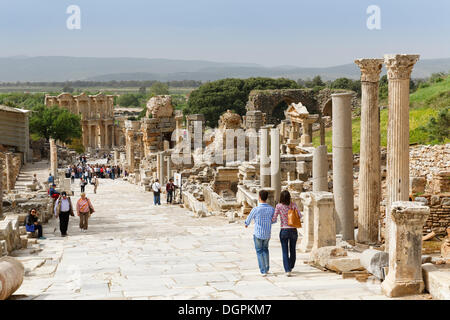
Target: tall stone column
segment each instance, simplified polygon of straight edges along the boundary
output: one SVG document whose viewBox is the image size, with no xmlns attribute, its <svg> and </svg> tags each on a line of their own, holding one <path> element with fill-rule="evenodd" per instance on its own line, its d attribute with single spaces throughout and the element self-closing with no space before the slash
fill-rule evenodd
<svg viewBox="0 0 450 320">
<path fill-rule="evenodd" d="M 332 127 L 333 163 L 333 190 L 335 205 L 337 216 L 337 233 L 342 234 L 342 240 L 354 240 L 354 206 L 353 183 L 353 165 L 352 142 L 351 101 L 353 93 L 340 93 L 338 94 L 332 94 L 332 112 L 333 116 Z"/>
<path fill-rule="evenodd" d="M 56 182 L 57 176 L 57 170 L 58 164 L 56 144 L 54 139 L 52 138 L 49 139 L 50 143 L 50 158 L 51 172 Z"/>
<path fill-rule="evenodd" d="M 82 127 L 82 134 L 83 146 L 87 151 L 87 149 L 90 145 L 89 144 L 89 126 L 87 124 L 83 124 Z"/>
<path fill-rule="evenodd" d="M 272 128 L 270 133 L 271 139 L 271 154 L 270 158 L 271 162 L 270 164 L 271 176 L 271 186 L 274 190 L 274 197 L 276 202 L 278 202 L 280 197 L 281 189 L 281 185 L 280 150 L 280 133 L 278 128 Z"/>
<path fill-rule="evenodd" d="M 160 164 L 159 168 L 160 172 L 159 174 L 161 186 L 164 182 L 164 178 L 165 176 L 164 173 L 164 152 L 160 152 Z"/>
<path fill-rule="evenodd" d="M 419 55 L 392 54 L 394 55 L 384 55 L 384 61 L 386 66 L 388 79 L 389 103 L 389 108 L 387 138 L 387 178 L 386 176 L 387 188 L 386 225 L 385 250 L 389 252 L 389 239 L 390 217 L 390 204 L 396 201 L 409 201 L 409 89 L 410 77 L 414 64 L 419 60 Z"/>
<path fill-rule="evenodd" d="M 115 139 L 116 141 L 115 126 L 115 122 L 113 118 L 113 123 L 111 127 L 112 129 L 112 137 L 111 135 L 112 143 L 111 141 L 112 148 L 115 148 L 116 147 L 116 143 Z"/>
<path fill-rule="evenodd" d="M 328 191 L 328 162 L 327 145 L 322 145 L 314 149 L 313 154 L 312 180 L 313 184 L 313 191 Z"/>
<path fill-rule="evenodd" d="M 135 151 L 133 138 L 134 134 L 131 130 L 131 132 L 127 132 L 127 157 L 129 169 L 129 173 L 130 173 L 134 172 L 135 160 Z"/>
<path fill-rule="evenodd" d="M 119 150 L 115 149 L 114 152 L 114 165 L 116 165 L 116 167 L 119 163 Z"/>
<path fill-rule="evenodd" d="M 260 184 L 261 188 L 266 188 L 270 187 L 270 160 L 268 155 L 269 141 L 269 127 L 262 127 L 260 130 Z"/>
<path fill-rule="evenodd" d="M 424 283 L 422 277 L 422 234 L 423 226 L 427 219 L 430 212 L 430 208 L 419 202 L 398 201 L 391 203 L 391 224 L 389 232 L 390 243 L 389 250 L 389 269 L 388 274 L 381 286 L 384 293 L 390 297 L 396 297 L 413 294 L 418 294 L 422 292 L 424 288 Z"/>
<path fill-rule="evenodd" d="M 100 147 L 101 149 L 105 148 L 105 127 L 100 121 L 98 125 L 98 126 L 100 130 L 100 134 L 99 141 Z"/>
<path fill-rule="evenodd" d="M 329 192 L 324 192 L 321 191 L 317 192 L 310 192 L 314 208 L 314 233 L 313 250 L 326 246 L 332 246 L 336 245 L 336 224 L 334 210 L 334 205 L 333 194 Z"/>
<path fill-rule="evenodd" d="M 167 156 L 163 158 L 167 161 L 167 180 L 168 182 L 170 178 L 171 180 L 171 158 L 170 156 Z"/>
<path fill-rule="evenodd" d="M 104 137 L 105 135 L 104 140 L 104 147 L 109 149 L 110 146 L 109 141 L 109 135 L 108 128 L 109 130 L 108 126 L 109 127 L 107 123 L 105 121 Z"/>
<path fill-rule="evenodd" d="M 3 209 L 2 205 L 3 195 L 3 162 L 1 158 L 0 161 L 0 220 L 4 219 L 3 218 Z"/>
<path fill-rule="evenodd" d="M 161 183 L 162 178 L 161 173 L 161 169 L 160 169 L 162 164 L 161 157 L 161 153 L 158 152 L 156 155 L 156 162 L 157 166 L 156 170 L 157 178 L 160 182 Z"/>
<path fill-rule="evenodd" d="M 310 192 L 304 192 L 300 194 L 300 198 L 302 202 L 303 208 L 303 222 L 302 226 L 303 232 L 303 236 L 300 244 L 300 248 L 301 252 L 308 252 L 312 249 L 314 242 L 314 208 Z"/>
<path fill-rule="evenodd" d="M 12 157 L 12 153 L 9 152 L 5 154 L 6 166 L 6 192 L 9 193 L 12 191 L 13 187 L 13 172 Z"/>
<path fill-rule="evenodd" d="M 361 124 L 360 153 L 359 192 L 358 235 L 357 240 L 359 243 L 372 244 L 378 243 L 378 229 L 380 212 L 381 184 L 380 147 L 380 113 L 378 103 L 379 89 L 378 91 L 379 79 L 383 61 L 382 59 L 359 59 L 354 61 L 361 68 Z"/>
</svg>

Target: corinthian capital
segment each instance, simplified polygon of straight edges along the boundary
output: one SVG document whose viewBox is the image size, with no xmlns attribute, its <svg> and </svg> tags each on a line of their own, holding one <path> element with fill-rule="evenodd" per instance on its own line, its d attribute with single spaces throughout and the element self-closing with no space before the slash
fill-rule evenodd
<svg viewBox="0 0 450 320">
<path fill-rule="evenodd" d="M 384 61 L 386 65 L 388 78 L 391 79 L 409 79 L 414 65 L 419 59 L 419 55 L 395 54 L 385 54 L 384 57 Z"/>
<path fill-rule="evenodd" d="M 378 82 L 382 66 L 383 60 L 384 59 L 358 59 L 354 61 L 359 67 L 361 71 L 361 81 L 372 82 Z"/>
</svg>

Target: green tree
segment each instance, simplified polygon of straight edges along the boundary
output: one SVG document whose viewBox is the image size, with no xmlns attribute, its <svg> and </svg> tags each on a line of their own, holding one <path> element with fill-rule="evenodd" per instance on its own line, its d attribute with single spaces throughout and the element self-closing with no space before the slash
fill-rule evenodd
<svg viewBox="0 0 450 320">
<path fill-rule="evenodd" d="M 169 87 L 167 84 L 160 82 L 154 82 L 150 88 L 150 92 L 155 95 L 168 95 L 169 93 Z"/>
<path fill-rule="evenodd" d="M 205 115 L 207 125 L 212 127 L 216 126 L 221 115 L 228 109 L 232 110 L 241 115 L 245 115 L 246 110 L 245 106 L 248 99 L 249 93 L 253 90 L 280 89 L 297 89 L 299 86 L 295 81 L 287 79 L 257 78 L 241 79 L 229 78 L 203 84 L 197 89 L 191 92 L 187 105 L 183 109 L 184 114 L 200 113 Z"/>
<path fill-rule="evenodd" d="M 342 89 L 351 90 L 355 92 L 356 92 L 359 97 L 361 96 L 361 84 L 359 80 L 353 80 L 348 78 L 342 77 L 344 78 L 339 78 L 335 80 L 330 83 L 330 88 L 335 89 Z"/>
<path fill-rule="evenodd" d="M 139 107 L 146 97 L 144 94 L 138 93 L 125 93 L 127 94 L 123 94 L 118 97 L 117 102 L 120 106 L 125 107 Z"/>
<path fill-rule="evenodd" d="M 437 117 L 431 117 L 426 125 L 418 128 L 428 134 L 428 141 L 435 144 L 440 143 L 444 143 L 448 139 L 450 139 L 450 107 L 446 107 L 441 109 L 437 115 Z"/>
<path fill-rule="evenodd" d="M 45 139 L 53 138 L 61 141 L 65 143 L 71 143 L 74 138 L 81 138 L 81 132 L 80 117 L 77 115 L 71 114 L 68 110 L 54 106 L 49 108 L 43 105 L 41 105 L 33 108 L 33 113 L 30 119 L 30 129 L 31 133 L 34 133 Z"/>
</svg>

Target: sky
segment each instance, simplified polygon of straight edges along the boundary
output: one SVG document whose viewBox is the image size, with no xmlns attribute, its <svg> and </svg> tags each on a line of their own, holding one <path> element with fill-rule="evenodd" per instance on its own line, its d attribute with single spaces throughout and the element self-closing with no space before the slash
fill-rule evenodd
<svg viewBox="0 0 450 320">
<path fill-rule="evenodd" d="M 139 0 L 0 0 L 0 57 L 23 55 L 32 56 L 123 57 L 135 57 L 226 62 L 255 63 L 270 67 L 285 65 L 305 67 L 324 67 L 348 63 L 357 58 L 381 57 L 386 53 L 419 53 L 422 59 L 450 58 L 450 0 L 309 0 Z M 65 24 L 70 15 L 66 11 L 70 5 L 78 5 L 81 11 L 81 29 L 69 30 Z M 367 21 L 371 15 L 365 11 L 371 4 L 380 8 L 380 29 L 368 30 Z"/>
</svg>

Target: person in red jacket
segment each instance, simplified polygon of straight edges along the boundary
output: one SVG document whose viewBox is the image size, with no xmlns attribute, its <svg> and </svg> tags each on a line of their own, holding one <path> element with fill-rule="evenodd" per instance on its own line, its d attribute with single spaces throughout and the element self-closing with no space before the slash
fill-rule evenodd
<svg viewBox="0 0 450 320">
<path fill-rule="evenodd" d="M 167 203 L 172 203 L 173 199 L 173 195 L 175 188 L 175 186 L 173 182 L 173 179 L 169 179 L 169 181 L 166 185 L 167 197 Z"/>
</svg>

